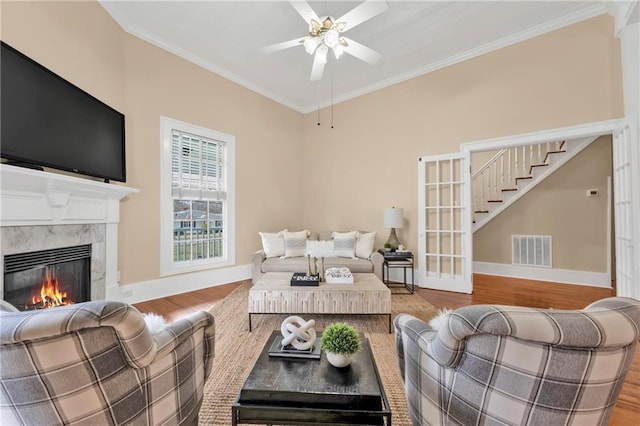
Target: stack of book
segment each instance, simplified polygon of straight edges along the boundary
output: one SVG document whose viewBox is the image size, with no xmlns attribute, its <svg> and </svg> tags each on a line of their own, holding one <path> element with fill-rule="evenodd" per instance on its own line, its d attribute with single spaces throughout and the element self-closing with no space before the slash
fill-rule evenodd
<svg viewBox="0 0 640 426">
<path fill-rule="evenodd" d="M 319 274 L 309 275 L 302 273 L 294 273 L 292 277 L 290 282 L 291 286 L 319 286 L 320 278 Z"/>
</svg>

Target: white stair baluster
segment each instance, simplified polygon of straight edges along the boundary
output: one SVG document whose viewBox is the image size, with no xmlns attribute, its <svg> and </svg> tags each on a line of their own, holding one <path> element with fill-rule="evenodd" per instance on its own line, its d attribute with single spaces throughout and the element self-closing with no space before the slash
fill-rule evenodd
<svg viewBox="0 0 640 426">
<path fill-rule="evenodd" d="M 486 198 L 487 206 L 486 210 L 488 210 L 488 201 L 490 200 L 491 192 L 491 176 L 490 171 L 491 170 L 487 169 L 487 194 L 486 192 L 487 197 Z"/>
<path fill-rule="evenodd" d="M 538 158 L 537 160 L 537 164 L 542 164 L 541 146 L 541 144 L 538 144 L 537 147 L 537 154 Z"/>
<path fill-rule="evenodd" d="M 487 206 L 488 196 L 489 179 L 488 178 L 487 170 L 483 173 L 484 179 L 484 185 L 485 183 L 483 190 L 483 210 L 488 210 Z"/>
<path fill-rule="evenodd" d="M 500 158 L 500 189 L 503 189 L 505 186 L 505 174 L 504 157 L 504 153 L 503 153 Z"/>
<path fill-rule="evenodd" d="M 492 198 L 495 200 L 497 199 L 498 187 L 498 166 L 497 162 L 494 162 L 493 168 L 494 170 L 494 193 Z"/>
<path fill-rule="evenodd" d="M 509 185 L 511 188 L 512 180 L 512 173 L 511 154 L 511 149 L 508 149 L 508 179 Z"/>
</svg>

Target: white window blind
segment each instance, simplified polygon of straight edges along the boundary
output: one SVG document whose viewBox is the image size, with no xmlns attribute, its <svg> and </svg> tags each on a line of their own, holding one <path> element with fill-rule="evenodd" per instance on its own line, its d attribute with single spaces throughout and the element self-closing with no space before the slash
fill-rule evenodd
<svg viewBox="0 0 640 426">
<path fill-rule="evenodd" d="M 224 159 L 225 142 L 205 138 L 174 130 L 172 130 L 172 195 L 176 198 L 193 198 L 209 200 L 225 200 L 227 196 L 227 189 L 224 177 L 225 157 Z"/>
<path fill-rule="evenodd" d="M 161 212 L 160 271 L 162 276 L 235 265 L 235 160 L 235 137 L 204 127 L 161 116 L 161 149 L 160 198 Z"/>
</svg>

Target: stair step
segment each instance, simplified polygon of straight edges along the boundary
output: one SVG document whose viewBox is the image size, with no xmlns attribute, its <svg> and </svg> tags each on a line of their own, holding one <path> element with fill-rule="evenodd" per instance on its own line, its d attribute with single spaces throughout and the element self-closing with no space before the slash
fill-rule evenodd
<svg viewBox="0 0 640 426">
<path fill-rule="evenodd" d="M 548 167 L 548 164 L 544 163 L 540 164 L 535 164 L 530 166 L 530 173 L 534 168 L 541 167 Z"/>
<path fill-rule="evenodd" d="M 529 176 L 531 177 L 520 177 L 516 178 L 516 186 L 520 189 L 525 186 L 532 182 L 533 177 Z"/>
<path fill-rule="evenodd" d="M 560 156 L 551 155 L 553 156 L 548 156 L 547 160 L 546 158 L 546 163 L 550 165 L 550 166 L 554 166 L 556 162 L 561 161 L 564 155 L 558 155 Z M 565 154 L 568 152 L 566 151 L 559 151 L 558 154 Z"/>
<path fill-rule="evenodd" d="M 473 225 L 474 232 L 485 224 L 533 187 L 542 179 L 547 177 L 551 172 L 566 163 L 568 159 L 572 157 L 591 143 L 596 138 L 588 137 L 569 141 L 561 141 L 560 146 L 554 142 L 553 149 L 544 153 L 544 162 L 532 155 L 528 158 L 522 157 L 525 163 L 529 160 L 534 160 L 536 164 L 522 166 L 521 162 L 517 162 L 513 171 L 513 167 L 508 168 L 509 176 L 505 175 L 506 171 L 502 165 L 498 165 L 499 155 L 483 166 L 483 170 L 491 166 L 495 168 L 490 173 L 497 173 L 492 180 L 493 174 L 489 175 L 489 182 L 493 180 L 495 185 L 503 185 L 499 193 L 495 188 L 479 189 L 479 197 L 485 199 L 483 207 L 487 209 L 474 212 Z M 499 194 L 503 200 L 486 200 L 490 196 L 498 197 Z M 491 186 L 486 182 L 482 181 L 483 188 Z M 527 149 L 533 150 L 537 144 L 532 144 Z M 538 153 L 541 153 L 542 147 L 537 147 Z M 498 153 L 503 156 L 505 151 Z"/>
<path fill-rule="evenodd" d="M 533 179 L 537 179 L 540 174 L 544 173 L 546 167 L 549 167 L 549 164 L 544 164 L 542 165 L 534 165 L 530 167 L 530 173 Z"/>
</svg>

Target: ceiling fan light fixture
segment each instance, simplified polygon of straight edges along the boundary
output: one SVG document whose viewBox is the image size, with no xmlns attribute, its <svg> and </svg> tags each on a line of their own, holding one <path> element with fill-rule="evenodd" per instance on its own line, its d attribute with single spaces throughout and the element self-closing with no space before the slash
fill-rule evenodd
<svg viewBox="0 0 640 426">
<path fill-rule="evenodd" d="M 333 49 L 334 48 L 339 44 L 340 39 L 338 31 L 334 29 L 329 29 L 331 30 L 326 31 L 324 35 L 324 42 L 327 46 L 328 47 Z"/>
<path fill-rule="evenodd" d="M 314 57 L 310 78 L 311 81 L 319 81 L 322 77 L 324 68 L 327 62 L 328 50 L 332 50 L 336 60 L 346 53 L 374 66 L 380 58 L 381 54 L 369 48 L 343 36 L 343 33 L 355 27 L 389 9 L 388 0 L 366 0 L 337 19 L 330 16 L 319 17 L 306 0 L 289 0 L 289 2 L 308 25 L 308 36 L 268 46 L 262 49 L 265 54 L 297 46 L 303 45 L 306 52 Z"/>
<path fill-rule="evenodd" d="M 316 53 L 317 59 L 319 63 L 326 64 L 327 60 L 328 47 L 324 44 L 322 44 L 317 48 Z"/>
<path fill-rule="evenodd" d="M 333 48 L 333 51 L 335 59 L 339 59 L 340 57 L 344 52 L 344 47 L 341 45 L 339 44 Z"/>
<path fill-rule="evenodd" d="M 304 42 L 304 45 L 306 52 L 312 55 L 315 51 L 320 43 L 320 39 L 317 37 L 307 37 Z"/>
</svg>

